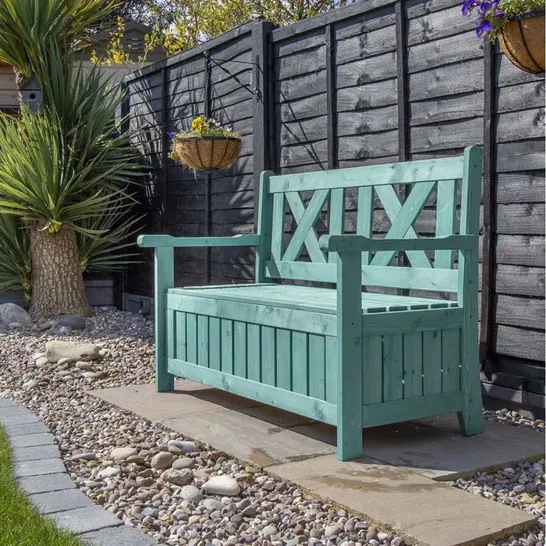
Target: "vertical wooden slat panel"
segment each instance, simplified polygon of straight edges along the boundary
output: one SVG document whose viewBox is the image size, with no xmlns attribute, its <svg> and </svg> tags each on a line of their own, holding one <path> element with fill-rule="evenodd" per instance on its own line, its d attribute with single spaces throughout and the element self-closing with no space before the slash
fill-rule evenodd
<svg viewBox="0 0 546 546">
<path fill-rule="evenodd" d="M 329 234 L 333 235 L 336 234 L 342 234 L 343 230 L 345 213 L 345 205 L 344 201 L 345 197 L 345 193 L 344 189 L 333 189 L 330 194 L 329 217 Z M 328 255 L 328 260 L 331 264 L 337 262 L 338 253 L 334 252 L 330 252 Z"/>
<path fill-rule="evenodd" d="M 260 381 L 261 379 L 260 361 L 261 355 L 261 343 L 260 326 L 255 324 L 247 324 L 247 378 L 256 381 Z"/>
<path fill-rule="evenodd" d="M 292 359 L 291 338 L 291 334 L 289 330 L 279 329 L 276 332 L 276 386 L 286 390 L 291 390 L 292 386 Z"/>
<path fill-rule="evenodd" d="M 412 398 L 422 396 L 423 392 L 423 345 L 422 332 L 414 332 L 403 335 L 404 365 L 404 398 Z"/>
<path fill-rule="evenodd" d="M 271 252 L 273 260 L 278 261 L 282 260 L 284 225 L 284 211 L 285 209 L 284 194 L 280 193 L 275 193 L 273 199 L 273 222 L 271 240 L 272 238 L 271 245 L 272 245 Z"/>
<path fill-rule="evenodd" d="M 167 339 L 167 359 L 175 358 L 176 350 L 177 336 L 177 332 L 176 311 L 172 309 L 166 309 L 167 317 L 167 330 L 168 334 Z"/>
<path fill-rule="evenodd" d="M 325 337 L 325 356 L 326 390 L 326 401 L 335 404 L 337 403 L 337 380 L 338 376 L 337 363 L 337 339 L 331 336 Z"/>
<path fill-rule="evenodd" d="M 293 356 L 292 361 L 292 381 L 293 391 L 302 394 L 308 394 L 308 337 L 306 333 L 300 332 L 292 332 L 292 352 Z"/>
<path fill-rule="evenodd" d="M 176 317 L 176 333 L 177 339 L 176 346 L 176 350 L 175 354 L 177 359 L 184 360 L 184 362 L 187 358 L 186 330 L 186 313 L 182 312 L 177 312 Z"/>
<path fill-rule="evenodd" d="M 241 377 L 246 377 L 247 361 L 246 325 L 246 323 L 235 321 L 233 324 L 234 357 L 234 374 Z"/>
<path fill-rule="evenodd" d="M 367 336 L 362 339 L 363 361 L 363 405 L 382 402 L 383 394 L 383 343 L 382 336 Z"/>
<path fill-rule="evenodd" d="M 362 235 L 366 237 L 372 237 L 373 213 L 373 186 L 368 186 L 370 187 L 359 188 L 358 195 L 357 227 L 356 231 L 358 235 Z M 362 265 L 368 265 L 370 261 L 370 253 L 366 251 L 367 252 L 362 252 Z"/>
<path fill-rule="evenodd" d="M 221 319 L 221 370 L 226 373 L 233 374 L 233 355 L 234 351 L 233 344 L 233 321 L 226 319 Z"/>
<path fill-rule="evenodd" d="M 199 315 L 197 321 L 197 338 L 198 346 L 197 363 L 201 366 L 205 367 L 209 367 L 209 317 L 207 316 Z"/>
<path fill-rule="evenodd" d="M 309 335 L 309 396 L 322 400 L 325 400 L 325 337 L 320 335 Z"/>
<path fill-rule="evenodd" d="M 460 361 L 460 330 L 456 329 L 442 330 L 442 393 L 456 391 L 460 389 L 460 371 L 459 367 Z"/>
<path fill-rule="evenodd" d="M 384 335 L 383 360 L 383 400 L 385 402 L 402 399 L 403 395 L 403 339 L 401 334 Z"/>
<path fill-rule="evenodd" d="M 442 393 L 442 335 L 440 331 L 427 331 L 423 333 L 423 371 L 424 375 L 423 382 L 423 395 Z"/>
<path fill-rule="evenodd" d="M 455 180 L 439 181 L 437 187 L 436 229 L 436 237 L 442 237 L 454 235 L 456 227 L 456 210 L 457 184 Z M 435 250 L 434 265 L 435 268 L 449 269 L 453 268 L 454 251 L 448 250 Z"/>
<path fill-rule="evenodd" d="M 275 328 L 271 327 L 263 326 L 261 328 L 261 379 L 263 383 L 274 386 L 276 378 L 276 349 Z"/>
<path fill-rule="evenodd" d="M 209 322 L 209 368 L 216 370 L 221 370 L 221 347 L 220 324 L 220 319 L 215 317 L 210 317 Z"/>
<path fill-rule="evenodd" d="M 187 333 L 187 361 L 197 365 L 197 315 L 189 313 L 187 315 L 187 325 L 186 329 Z"/>
</svg>

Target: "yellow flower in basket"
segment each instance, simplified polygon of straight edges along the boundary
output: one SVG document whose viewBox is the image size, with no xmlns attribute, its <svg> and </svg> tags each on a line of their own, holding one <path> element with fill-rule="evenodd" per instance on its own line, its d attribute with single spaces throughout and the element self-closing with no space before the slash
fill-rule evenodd
<svg viewBox="0 0 546 546">
<path fill-rule="evenodd" d="M 207 132 L 209 128 L 209 125 L 206 119 L 202 116 L 198 116 L 193 119 L 192 124 L 192 129 L 195 133 L 200 134 L 204 133 L 202 132 Z"/>
</svg>

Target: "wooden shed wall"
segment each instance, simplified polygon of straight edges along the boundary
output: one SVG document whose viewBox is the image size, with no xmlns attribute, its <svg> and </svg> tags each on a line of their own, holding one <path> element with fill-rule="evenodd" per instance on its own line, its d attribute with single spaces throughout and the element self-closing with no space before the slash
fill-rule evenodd
<svg viewBox="0 0 546 546">
<path fill-rule="evenodd" d="M 482 246 L 485 250 L 484 311 L 482 346 L 484 391 L 493 396 L 544 408 L 544 75 L 532 75 L 518 70 L 493 48 L 486 47 L 475 37 L 472 18 L 462 18 L 458 0 L 365 1 L 278 30 L 263 22 L 246 25 L 212 41 L 127 78 L 131 124 L 149 122 L 150 150 L 143 153 L 156 169 L 151 179 L 150 229 L 175 235 L 228 235 L 254 231 L 254 199 L 257 175 L 263 168 L 291 172 L 364 165 L 459 154 L 467 144 L 484 144 L 486 159 Z M 204 112 L 208 91 L 210 112 L 244 134 L 242 157 L 228 170 L 208 178 L 185 170 L 168 160 L 166 132 L 184 128 L 193 115 Z M 183 251 L 178 254 L 175 279 L 178 285 L 251 281 L 254 261 L 251 252 L 227 249 L 207 251 Z M 149 254 L 144 265 L 129 272 L 127 292 L 151 295 L 152 265 Z M 222 66 L 212 63 L 207 81 L 206 54 Z M 430 222 L 425 213 L 420 227 L 426 233 Z M 347 196 L 348 219 L 352 200 Z M 259 94 L 251 91 L 258 84 Z"/>
</svg>

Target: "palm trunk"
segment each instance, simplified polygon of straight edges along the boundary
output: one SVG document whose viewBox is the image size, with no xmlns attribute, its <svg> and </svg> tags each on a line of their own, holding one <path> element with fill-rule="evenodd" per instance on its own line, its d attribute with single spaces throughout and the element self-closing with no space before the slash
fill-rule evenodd
<svg viewBox="0 0 546 546">
<path fill-rule="evenodd" d="M 64 314 L 83 316 L 88 316 L 93 313 L 86 296 L 81 267 L 80 268 L 76 235 L 73 229 L 63 225 L 58 232 L 53 234 L 46 231 L 41 231 L 36 227 L 31 227 L 32 291 L 30 313 L 33 318 L 52 318 Z"/>
</svg>

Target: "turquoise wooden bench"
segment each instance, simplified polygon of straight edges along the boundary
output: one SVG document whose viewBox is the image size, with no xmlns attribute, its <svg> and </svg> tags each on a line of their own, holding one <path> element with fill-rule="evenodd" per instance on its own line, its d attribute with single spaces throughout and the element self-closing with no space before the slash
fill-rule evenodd
<svg viewBox="0 0 546 546">
<path fill-rule="evenodd" d="M 336 426 L 338 459 L 349 460 L 362 456 L 362 428 L 456 412 L 464 435 L 480 433 L 482 426 L 477 342 L 478 244 L 481 166 L 481 148 L 471 146 L 462 156 L 424 161 L 277 176 L 270 172 L 262 173 L 257 234 L 206 238 L 176 238 L 166 235 L 146 235 L 139 237 L 139 246 L 155 248 L 156 381 L 158 392 L 172 391 L 176 375 Z M 255 284 L 174 288 L 174 247 L 214 247 L 256 246 Z M 357 234 L 343 235 L 347 188 L 358 189 Z M 426 203 L 427 207 L 435 202 L 435 237 L 418 237 L 413 225 Z M 385 238 L 372 238 L 373 209 L 379 199 L 392 225 Z M 363 292 L 363 287 L 396 288 L 439 293 L 431 298 Z M 338 283 L 335 289 L 279 284 L 279 279 Z M 329 202 L 328 234 L 318 238 L 314 225 Z M 287 242 L 284 234 L 286 201 L 298 226 Z M 390 265 L 397 253 L 405 251 L 409 264 L 403 267 Z M 400 184 L 412 185 L 407 198 L 401 203 L 395 188 Z M 314 192 L 306 208 L 299 194 Z M 460 194 L 460 222 L 456 219 L 458 190 Z M 446 293 L 456 294 L 455 299 L 446 298 Z"/>
</svg>

